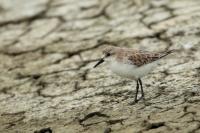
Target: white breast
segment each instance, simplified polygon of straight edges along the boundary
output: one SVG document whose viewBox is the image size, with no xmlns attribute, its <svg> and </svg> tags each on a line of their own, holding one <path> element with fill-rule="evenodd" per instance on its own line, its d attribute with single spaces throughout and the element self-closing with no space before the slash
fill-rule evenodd
<svg viewBox="0 0 200 133">
<path fill-rule="evenodd" d="M 115 73 L 120 76 L 127 78 L 133 79 L 137 79 L 142 77 L 149 73 L 152 69 L 156 66 L 157 62 L 150 63 L 142 66 L 140 67 L 138 67 L 134 65 L 121 63 L 122 62 L 112 61 L 110 63 L 110 67 L 111 71 Z"/>
</svg>

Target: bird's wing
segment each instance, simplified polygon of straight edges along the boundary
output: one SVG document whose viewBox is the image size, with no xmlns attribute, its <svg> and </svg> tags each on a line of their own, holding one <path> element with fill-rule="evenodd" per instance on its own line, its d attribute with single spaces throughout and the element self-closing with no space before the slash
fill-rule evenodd
<svg viewBox="0 0 200 133">
<path fill-rule="evenodd" d="M 158 53 L 154 53 L 141 51 L 135 51 L 134 53 L 130 53 L 128 56 L 128 62 L 135 65 L 139 67 L 146 64 L 150 63 L 164 57 L 169 54 L 172 53 L 172 49 L 171 51 L 167 51 Z"/>
</svg>

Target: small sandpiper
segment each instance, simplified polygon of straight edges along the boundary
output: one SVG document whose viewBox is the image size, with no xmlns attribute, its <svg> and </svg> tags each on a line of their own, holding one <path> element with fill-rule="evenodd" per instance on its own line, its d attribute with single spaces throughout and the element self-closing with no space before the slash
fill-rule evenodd
<svg viewBox="0 0 200 133">
<path fill-rule="evenodd" d="M 112 46 L 106 46 L 106 47 L 103 51 L 103 56 L 97 63 L 94 67 L 95 68 L 96 67 L 105 61 L 109 63 L 109 67 L 111 70 L 113 72 L 122 77 L 123 77 L 137 81 L 136 82 L 136 87 L 135 100 L 132 102 L 130 103 L 137 103 L 139 100 L 144 99 L 144 93 L 143 89 L 142 82 L 141 78 L 146 75 L 155 68 L 158 63 L 159 60 L 164 57 L 173 52 L 173 50 L 163 51 L 165 52 L 151 52 L 136 50 L 128 48 L 123 48 Z M 140 87 L 141 92 L 141 96 L 142 97 L 138 98 L 138 93 Z"/>
</svg>

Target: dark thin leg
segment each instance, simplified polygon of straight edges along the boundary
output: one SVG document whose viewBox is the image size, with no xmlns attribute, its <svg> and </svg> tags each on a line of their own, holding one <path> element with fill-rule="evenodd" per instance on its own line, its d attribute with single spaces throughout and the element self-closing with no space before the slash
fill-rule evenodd
<svg viewBox="0 0 200 133">
<path fill-rule="evenodd" d="M 142 95 L 140 99 L 142 99 L 143 98 L 144 100 L 144 93 L 142 83 L 141 79 L 138 79 L 140 86 L 141 91 L 141 95 Z"/>
<path fill-rule="evenodd" d="M 137 79 L 136 84 L 137 82 L 136 88 L 135 101 L 136 103 L 138 101 L 137 98 L 139 87 L 139 83 Z"/>
</svg>

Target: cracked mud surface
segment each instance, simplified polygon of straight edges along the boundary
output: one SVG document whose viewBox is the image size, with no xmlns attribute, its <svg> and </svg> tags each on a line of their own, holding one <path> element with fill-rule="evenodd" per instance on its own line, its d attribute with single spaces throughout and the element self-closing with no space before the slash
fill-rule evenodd
<svg viewBox="0 0 200 133">
<path fill-rule="evenodd" d="M 140 132 L 149 133 L 167 132 L 182 133 L 200 133 L 200 45 L 200 1 L 196 0 L 134 0 L 36 0 L 32 1 L 24 0 L 0 0 L 0 100 L 0 132 L 13 133 L 30 133 L 47 130 L 51 130 L 55 133 L 134 133 Z M 91 69 L 95 62 L 101 55 L 100 51 L 102 44 L 107 44 L 146 50 L 153 51 L 161 51 L 169 49 L 180 49 L 177 53 L 169 56 L 162 61 L 158 67 L 147 76 L 143 78 L 144 88 L 146 96 L 146 102 L 140 102 L 134 105 L 127 104 L 134 98 L 135 86 L 135 82 L 123 79 L 113 74 L 103 65 L 96 69 Z"/>
</svg>

